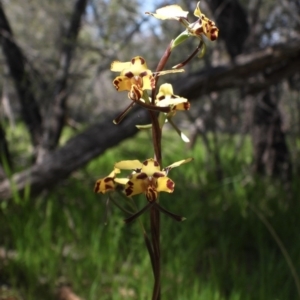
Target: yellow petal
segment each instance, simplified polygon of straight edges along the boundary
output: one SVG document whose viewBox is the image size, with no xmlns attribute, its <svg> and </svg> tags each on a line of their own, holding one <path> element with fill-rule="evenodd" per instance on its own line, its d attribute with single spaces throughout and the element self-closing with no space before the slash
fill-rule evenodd
<svg viewBox="0 0 300 300">
<path fill-rule="evenodd" d="M 175 105 L 176 106 L 172 109 L 177 110 L 189 110 L 190 108 L 190 102 L 185 101 L 184 103 L 182 100 L 182 103 Z M 185 99 L 184 97 L 183 99 Z"/>
<path fill-rule="evenodd" d="M 114 79 L 113 83 L 117 91 L 125 91 L 125 90 L 129 91 L 131 88 L 132 84 L 131 79 L 125 76 L 118 76 Z"/>
<path fill-rule="evenodd" d="M 126 196 L 132 196 L 146 192 L 148 188 L 149 184 L 149 180 L 148 176 L 144 173 L 135 173 L 137 174 L 133 174 L 130 180 L 129 180 L 125 186 L 125 192 Z"/>
<path fill-rule="evenodd" d="M 107 176 L 102 179 L 97 180 L 95 184 L 94 191 L 96 193 L 103 193 L 103 194 L 109 191 L 110 191 L 114 190 L 115 186 L 114 179 L 115 178 Z"/>
<path fill-rule="evenodd" d="M 155 17 L 162 20 L 170 19 L 179 20 L 179 18 L 187 18 L 188 12 L 189 11 L 183 11 L 183 9 L 178 5 L 170 5 L 156 10 L 156 13 L 152 13 L 148 12 L 145 13 Z"/>
<path fill-rule="evenodd" d="M 205 17 L 203 18 L 202 16 L 203 22 L 203 28 L 205 36 L 211 40 L 212 41 L 216 40 L 218 38 L 218 34 L 219 30 L 216 26 L 215 23 L 203 15 Z"/>
<path fill-rule="evenodd" d="M 126 75 L 127 73 L 131 73 L 134 75 L 140 75 L 140 73 L 144 73 L 143 76 L 147 75 L 148 74 L 152 74 L 151 70 L 148 69 L 147 66 L 145 59 L 140 56 L 135 56 L 137 57 L 132 58 L 131 62 L 129 66 L 121 70 L 121 74 L 119 75 Z"/>
<path fill-rule="evenodd" d="M 216 40 L 218 38 L 218 34 L 219 30 L 216 26 L 214 22 L 201 13 L 200 6 L 200 1 L 199 1 L 196 8 L 193 14 L 199 18 L 199 20 L 191 24 L 190 25 L 188 29 L 191 34 L 198 36 L 203 33 L 204 35 L 212 41 Z"/>
<path fill-rule="evenodd" d="M 152 73 L 155 74 L 158 76 L 166 75 L 167 74 L 174 73 L 185 72 L 185 70 L 183 69 L 175 69 L 171 70 L 168 70 L 157 72 Z"/>
<path fill-rule="evenodd" d="M 126 161 L 121 161 L 115 164 L 115 168 L 126 170 L 133 170 L 142 168 L 143 164 L 138 160 L 124 160 Z"/>
<path fill-rule="evenodd" d="M 112 62 L 111 67 L 111 71 L 117 72 L 121 72 L 121 75 L 125 75 L 123 74 L 130 71 L 135 75 L 139 75 L 138 74 L 144 71 L 149 71 L 150 74 L 151 72 L 152 71 L 148 70 L 146 62 L 144 58 L 140 56 L 135 56 L 137 57 L 132 58 L 130 62 L 124 62 L 116 61 Z"/>
<path fill-rule="evenodd" d="M 131 66 L 131 62 L 126 62 L 114 61 L 113 63 L 112 61 L 111 67 L 111 71 L 116 72 L 120 72 L 125 69 L 130 67 Z"/>
<path fill-rule="evenodd" d="M 143 87 L 142 85 L 143 90 L 151 90 L 155 87 L 155 83 L 153 79 L 153 75 L 152 74 L 148 74 L 148 75 L 142 77 L 143 83 Z"/>
<path fill-rule="evenodd" d="M 152 159 L 148 159 L 143 162 L 141 171 L 149 176 L 154 176 L 152 175 L 160 171 L 160 167 L 157 161 L 151 158 Z"/>
<path fill-rule="evenodd" d="M 172 193 L 174 190 L 175 184 L 170 178 L 166 177 L 161 177 L 157 179 L 157 191 L 160 192 L 165 192 Z"/>
<path fill-rule="evenodd" d="M 196 8 L 194 12 L 194 15 L 199 18 L 201 18 L 202 12 L 201 14 L 200 5 L 200 0 L 197 4 Z"/>
<path fill-rule="evenodd" d="M 180 108 L 183 107 L 178 105 L 185 103 L 186 101 L 187 103 L 187 99 L 185 98 L 179 97 L 177 98 L 168 98 L 158 101 L 157 101 L 156 105 L 160 107 L 164 107 L 171 106 L 175 105 L 176 107 L 179 106 Z M 184 109 L 179 109 L 182 110 L 186 110 Z"/>
<path fill-rule="evenodd" d="M 164 171 L 166 169 L 171 170 L 173 168 L 177 167 L 181 165 L 189 162 L 193 160 L 193 158 L 186 158 L 188 159 L 181 160 L 174 163 L 165 168 L 164 167 Z"/>
<path fill-rule="evenodd" d="M 172 95 L 173 95 L 173 89 L 172 85 L 168 83 L 165 83 L 160 86 L 159 91 L 156 97 L 156 98 L 160 98 L 161 96 Z"/>
<path fill-rule="evenodd" d="M 114 179 L 115 183 L 117 183 L 122 185 L 126 185 L 129 180 L 128 178 L 116 178 Z"/>
</svg>

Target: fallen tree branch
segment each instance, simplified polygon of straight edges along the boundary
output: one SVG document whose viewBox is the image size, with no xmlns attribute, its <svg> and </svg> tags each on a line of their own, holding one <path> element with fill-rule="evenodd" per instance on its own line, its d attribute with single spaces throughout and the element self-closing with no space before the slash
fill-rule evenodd
<svg viewBox="0 0 300 300">
<path fill-rule="evenodd" d="M 273 85 L 294 74 L 300 70 L 300 39 L 287 43 L 270 47 L 254 53 L 241 55 L 236 58 L 236 62 L 224 65 L 213 67 L 193 74 L 189 74 L 175 82 L 174 85 L 179 88 L 175 92 L 190 100 L 199 98 L 199 96 L 218 91 L 237 88 L 243 90 L 244 94 L 255 94 Z"/>
<path fill-rule="evenodd" d="M 24 171 L 14 175 L 11 179 L 7 179 L 0 183 L 0 201 L 11 198 L 13 188 L 21 194 L 29 183 L 31 196 L 39 194 L 42 190 L 51 188 L 66 178 L 74 171 L 82 167 L 91 160 L 122 141 L 134 135 L 138 130 L 134 125 L 149 121 L 147 111 L 137 108 L 135 112 L 117 126 L 112 123 L 113 117 L 108 118 L 102 122 L 91 127 L 85 131 L 72 138 L 62 147 L 54 151 L 41 163 L 35 165 Z"/>
</svg>

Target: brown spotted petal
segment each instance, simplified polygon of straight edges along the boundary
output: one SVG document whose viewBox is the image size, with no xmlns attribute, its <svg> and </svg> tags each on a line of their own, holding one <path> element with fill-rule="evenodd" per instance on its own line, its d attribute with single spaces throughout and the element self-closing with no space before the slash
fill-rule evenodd
<svg viewBox="0 0 300 300">
<path fill-rule="evenodd" d="M 189 30 L 191 34 L 199 36 L 201 34 L 203 34 L 212 41 L 216 40 L 218 38 L 218 34 L 219 30 L 216 26 L 214 22 L 208 18 L 201 12 L 200 7 L 200 1 L 199 1 L 196 8 L 194 12 L 194 15 L 200 19 L 194 23 L 190 24 L 189 28 L 187 29 Z"/>
<path fill-rule="evenodd" d="M 131 79 L 125 76 L 119 76 L 114 79 L 113 83 L 117 91 L 119 91 L 119 92 L 127 90 L 128 92 L 131 88 L 132 83 Z"/>
<path fill-rule="evenodd" d="M 157 179 L 157 191 L 160 192 L 165 192 L 172 193 L 174 191 L 175 183 L 170 178 L 166 177 L 161 177 Z"/>
<path fill-rule="evenodd" d="M 117 172 L 118 174 L 119 172 L 119 170 L 115 169 L 106 177 L 103 178 L 96 181 L 94 189 L 95 194 L 96 193 L 103 193 L 103 194 L 109 191 L 111 191 L 115 189 L 115 184 L 114 180 Z"/>
<path fill-rule="evenodd" d="M 151 158 L 146 160 L 142 163 L 141 173 L 142 172 L 143 172 L 149 176 L 153 176 L 154 173 L 160 172 L 160 166 L 156 160 Z"/>
<path fill-rule="evenodd" d="M 116 77 L 113 82 L 115 88 L 119 91 L 125 91 L 123 90 L 131 91 L 132 86 L 135 85 L 140 91 L 147 90 L 151 90 L 153 87 L 153 76 L 152 71 L 148 69 L 145 60 L 140 56 L 136 56 L 129 62 L 124 62 L 114 61 L 111 66 L 111 70 L 116 72 L 120 72 L 120 76 Z"/>
<path fill-rule="evenodd" d="M 145 193 L 148 189 L 150 182 L 148 177 L 147 174 L 143 173 L 135 173 L 137 174 L 133 174 L 132 176 L 125 186 L 125 192 L 126 196 L 133 196 L 138 194 Z"/>
</svg>

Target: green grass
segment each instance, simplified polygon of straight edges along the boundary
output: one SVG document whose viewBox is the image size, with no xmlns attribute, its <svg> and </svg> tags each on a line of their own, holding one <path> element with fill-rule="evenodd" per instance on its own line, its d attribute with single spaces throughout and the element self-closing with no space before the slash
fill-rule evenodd
<svg viewBox="0 0 300 300">
<path fill-rule="evenodd" d="M 295 178 L 288 195 L 284 187 L 275 180 L 255 178 L 250 175 L 251 147 L 248 139 L 237 156 L 234 152 L 234 141 L 228 142 L 229 137 L 224 136 L 220 142 L 221 165 L 223 173 L 222 179 L 217 179 L 214 162 L 199 142 L 193 150 L 189 150 L 175 137 L 165 135 L 164 140 L 164 166 L 186 157 L 195 157 L 194 162 L 172 170 L 169 175 L 176 183 L 174 194 L 161 194 L 161 203 L 166 209 L 186 217 L 186 221 L 178 223 L 162 214 L 162 299 L 199 300 L 274 300 L 297 299 L 297 290 L 289 268 L 277 244 L 257 215 L 247 208 L 247 202 L 251 203 L 265 215 L 286 247 L 296 269 L 300 271 L 300 228 L 299 180 Z M 125 226 L 123 220 L 126 216 L 112 205 L 106 208 L 106 196 L 93 194 L 93 187 L 95 180 L 109 173 L 115 161 L 126 159 L 144 159 L 152 156 L 147 134 L 141 132 L 136 140 L 127 140 L 117 148 L 110 150 L 73 175 L 54 190 L 33 199 L 2 205 L 0 212 L 0 245 L 11 253 L 8 259 L 0 259 L 0 281 L 11 284 L 27 299 L 53 299 L 54 288 L 61 283 L 70 283 L 77 294 L 86 299 L 96 300 L 101 299 L 150 299 L 153 281 L 150 263 L 138 222 Z M 135 200 L 140 207 L 146 203 L 141 196 Z M 147 213 L 140 218 L 147 227 Z M 108 214 L 108 225 L 104 225 Z"/>
</svg>

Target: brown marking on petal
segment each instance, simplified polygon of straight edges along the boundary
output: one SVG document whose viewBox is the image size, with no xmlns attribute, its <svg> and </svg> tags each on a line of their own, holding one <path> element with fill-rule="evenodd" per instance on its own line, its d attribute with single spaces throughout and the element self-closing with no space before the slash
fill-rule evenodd
<svg viewBox="0 0 300 300">
<path fill-rule="evenodd" d="M 98 181 L 97 181 L 94 188 L 94 192 L 97 193 L 99 191 L 101 180 L 100 180 Z"/>
<path fill-rule="evenodd" d="M 168 181 L 167 179 L 167 184 L 166 184 L 169 190 L 170 189 L 172 192 L 174 189 L 174 187 L 175 185 L 173 181 L 169 179 Z"/>
<path fill-rule="evenodd" d="M 148 177 L 146 173 L 142 173 L 138 174 L 136 178 L 139 179 L 143 180 L 147 178 Z"/>
<path fill-rule="evenodd" d="M 156 190 L 157 189 L 152 188 L 154 187 L 149 187 L 146 193 L 147 200 L 150 202 L 153 202 L 157 200 L 157 194 L 158 194 Z"/>
<path fill-rule="evenodd" d="M 132 64 L 135 64 L 135 60 L 136 61 L 134 57 L 131 61 Z"/>
<path fill-rule="evenodd" d="M 114 188 L 112 185 L 106 184 L 105 185 L 105 190 L 113 190 Z"/>
<path fill-rule="evenodd" d="M 154 166 L 159 167 L 159 163 L 155 160 L 154 161 Z"/>
<path fill-rule="evenodd" d="M 127 187 L 125 190 L 125 192 L 126 196 L 130 196 L 133 192 L 133 188 L 131 187 Z"/>
<path fill-rule="evenodd" d="M 188 102 L 184 102 L 183 105 L 185 110 L 189 110 L 190 108 L 190 103 Z"/>
<path fill-rule="evenodd" d="M 139 57 L 140 61 L 142 65 L 145 64 L 145 60 L 141 57 Z"/>
<path fill-rule="evenodd" d="M 195 32 L 196 35 L 199 35 L 203 33 L 203 27 L 199 27 L 201 28 L 198 28 Z"/>
<path fill-rule="evenodd" d="M 130 78 L 134 77 L 134 74 L 130 71 L 127 72 L 123 75 L 125 76 L 130 79 Z"/>
<path fill-rule="evenodd" d="M 113 182 L 113 178 L 109 177 L 106 177 L 104 180 L 105 183 L 107 183 L 111 181 Z"/>
<path fill-rule="evenodd" d="M 212 28 L 210 32 L 211 36 L 211 40 L 213 41 L 217 39 L 217 36 L 218 30 L 215 26 L 214 28 Z"/>
<path fill-rule="evenodd" d="M 119 89 L 119 85 L 122 81 L 122 79 L 118 78 L 120 79 L 115 79 L 113 82 L 114 85 L 117 90 Z"/>
<path fill-rule="evenodd" d="M 142 77 L 147 76 L 147 71 L 144 71 L 140 73 L 139 76 Z"/>
<path fill-rule="evenodd" d="M 161 96 L 156 99 L 160 101 L 166 98 L 165 97 L 165 96 Z"/>
<path fill-rule="evenodd" d="M 142 90 L 137 87 L 136 85 L 132 85 L 130 92 L 129 91 L 128 96 L 131 100 L 135 101 L 139 100 L 142 96 Z"/>
<path fill-rule="evenodd" d="M 161 173 L 157 172 L 156 172 L 152 175 L 154 178 L 165 177 L 165 175 Z"/>
<path fill-rule="evenodd" d="M 149 162 L 150 161 L 146 160 L 143 162 L 143 165 L 147 166 Z"/>
</svg>

